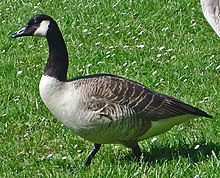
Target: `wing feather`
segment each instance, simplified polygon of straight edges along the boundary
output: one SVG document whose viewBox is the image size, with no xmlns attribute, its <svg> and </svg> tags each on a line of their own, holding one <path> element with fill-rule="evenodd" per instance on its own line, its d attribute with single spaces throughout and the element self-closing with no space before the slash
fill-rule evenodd
<svg viewBox="0 0 220 178">
<path fill-rule="evenodd" d="M 114 119 L 119 119 L 123 117 L 145 118 L 146 120 L 151 121 L 189 114 L 207 117 L 212 117 L 204 112 L 179 100 L 164 94 L 161 94 L 151 90 L 148 88 L 136 82 L 120 77 L 112 75 L 107 75 L 103 74 L 101 75 L 92 75 L 82 78 L 82 79 L 87 81 L 88 77 L 90 82 L 88 88 L 90 87 L 89 94 L 92 99 L 90 103 L 92 110 L 97 111 L 99 110 L 102 114 Z"/>
</svg>

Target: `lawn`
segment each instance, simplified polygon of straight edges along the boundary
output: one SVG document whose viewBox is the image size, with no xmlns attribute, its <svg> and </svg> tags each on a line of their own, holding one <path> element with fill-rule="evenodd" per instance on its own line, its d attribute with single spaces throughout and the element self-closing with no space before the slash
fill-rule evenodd
<svg viewBox="0 0 220 178">
<path fill-rule="evenodd" d="M 0 163 L 0 177 L 120 177 L 185 177 L 220 177 L 220 126 L 219 122 L 220 100 L 220 59 L 219 38 L 214 32 L 203 17 L 199 1 L 149 0 L 133 1 L 117 0 L 91 1 L 49 0 L 43 3 L 42 1 L 10 0 L 0 2 L 0 37 L 1 41 L 0 50 L 1 57 L 0 64 Z M 119 75 L 139 82 L 156 91 L 173 96 L 201 109 L 212 115 L 214 119 L 198 118 L 194 119 L 175 127 L 166 133 L 144 141 L 140 142 L 140 146 L 143 152 L 143 158 L 138 162 L 134 160 L 131 150 L 127 149 L 120 145 L 104 145 L 94 159 L 90 168 L 83 166 L 83 160 L 92 148 L 92 144 L 81 139 L 65 127 L 55 118 L 49 112 L 41 100 L 38 89 L 38 85 L 48 54 L 46 38 L 32 37 L 12 39 L 11 34 L 20 29 L 28 21 L 30 17 L 38 13 L 43 13 L 52 16 L 58 23 L 65 39 L 69 53 L 70 64 L 68 74 L 69 78 L 97 73 L 107 73 Z"/>
</svg>

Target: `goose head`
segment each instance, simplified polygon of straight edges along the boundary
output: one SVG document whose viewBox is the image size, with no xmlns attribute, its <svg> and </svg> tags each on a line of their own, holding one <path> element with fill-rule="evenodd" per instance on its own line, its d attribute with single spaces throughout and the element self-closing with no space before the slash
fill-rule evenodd
<svg viewBox="0 0 220 178">
<path fill-rule="evenodd" d="M 50 16 L 42 14 L 39 14 L 32 17 L 31 18 L 24 27 L 12 35 L 13 38 L 25 36 L 39 36 L 46 37 L 48 43 L 49 49 L 49 55 L 46 66 L 44 71 L 44 75 L 51 76 L 61 81 L 65 81 L 66 79 L 68 64 L 68 54 L 66 46 L 60 30 L 56 22 Z"/>
<path fill-rule="evenodd" d="M 33 16 L 24 27 L 12 35 L 13 38 L 25 36 L 38 36 L 47 37 L 48 34 L 52 28 L 49 27 L 54 24 L 56 25 L 57 24 L 53 22 L 55 22 L 50 16 L 42 14 L 38 14 L 38 15 Z"/>
</svg>

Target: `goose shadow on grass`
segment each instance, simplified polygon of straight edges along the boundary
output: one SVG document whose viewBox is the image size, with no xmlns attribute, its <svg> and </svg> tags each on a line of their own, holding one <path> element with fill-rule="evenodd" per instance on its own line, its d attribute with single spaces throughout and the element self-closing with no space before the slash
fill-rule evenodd
<svg viewBox="0 0 220 178">
<path fill-rule="evenodd" d="M 186 158 L 192 162 L 192 163 L 196 163 L 210 158 L 214 156 L 217 160 L 220 156 L 220 143 L 214 143 L 210 142 L 210 143 L 203 142 L 199 142 L 199 143 L 192 145 L 194 146 L 186 145 L 178 147 L 172 147 L 172 148 L 160 146 L 152 146 L 151 151 L 149 152 L 145 151 L 143 147 L 142 146 L 142 150 L 143 156 L 142 161 L 148 164 L 155 164 L 153 163 L 161 164 L 166 161 L 166 162 L 169 161 L 177 159 L 181 156 L 182 157 Z M 134 162 L 136 161 L 132 153 L 125 156 L 124 159 L 129 162 Z M 63 169 L 68 170 L 72 173 L 76 173 L 76 167 L 63 167 Z M 115 164 L 115 159 L 108 160 L 114 164 Z M 83 167 L 87 170 L 87 165 Z"/>
<path fill-rule="evenodd" d="M 170 147 L 156 146 L 152 146 L 151 151 L 149 152 L 145 151 L 142 147 L 143 158 L 142 160 L 147 163 L 151 164 L 156 163 L 161 163 L 165 161 L 170 161 L 176 159 L 180 156 L 183 157 L 188 158 L 191 162 L 196 163 L 206 159 L 208 159 L 212 156 L 216 157 L 220 157 L 220 143 L 214 143 L 210 142 L 210 143 L 201 142 L 192 146 L 188 145 L 186 145 L 178 147 L 174 147 L 168 148 Z M 126 156 L 125 160 L 134 160 L 134 158 L 132 154 Z"/>
</svg>

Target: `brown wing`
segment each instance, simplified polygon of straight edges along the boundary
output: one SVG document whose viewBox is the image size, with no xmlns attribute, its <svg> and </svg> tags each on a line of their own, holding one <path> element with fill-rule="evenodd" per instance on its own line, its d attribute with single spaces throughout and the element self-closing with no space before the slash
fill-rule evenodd
<svg viewBox="0 0 220 178">
<path fill-rule="evenodd" d="M 200 110 L 181 101 L 169 96 L 155 92 L 144 86 L 138 83 L 124 78 L 111 75 L 94 75 L 89 77 L 90 79 L 93 78 L 95 82 L 93 82 L 93 86 L 90 87 L 96 88 L 93 93 L 93 105 L 95 105 L 96 110 L 103 108 L 103 115 L 106 108 L 112 112 L 117 112 L 117 110 L 123 112 L 127 115 L 136 115 L 136 117 L 140 117 L 144 116 L 145 119 L 156 120 L 168 118 L 182 115 L 189 114 L 207 117 L 212 117 L 204 112 Z M 108 114 L 106 114 L 110 118 L 112 117 Z"/>
</svg>

